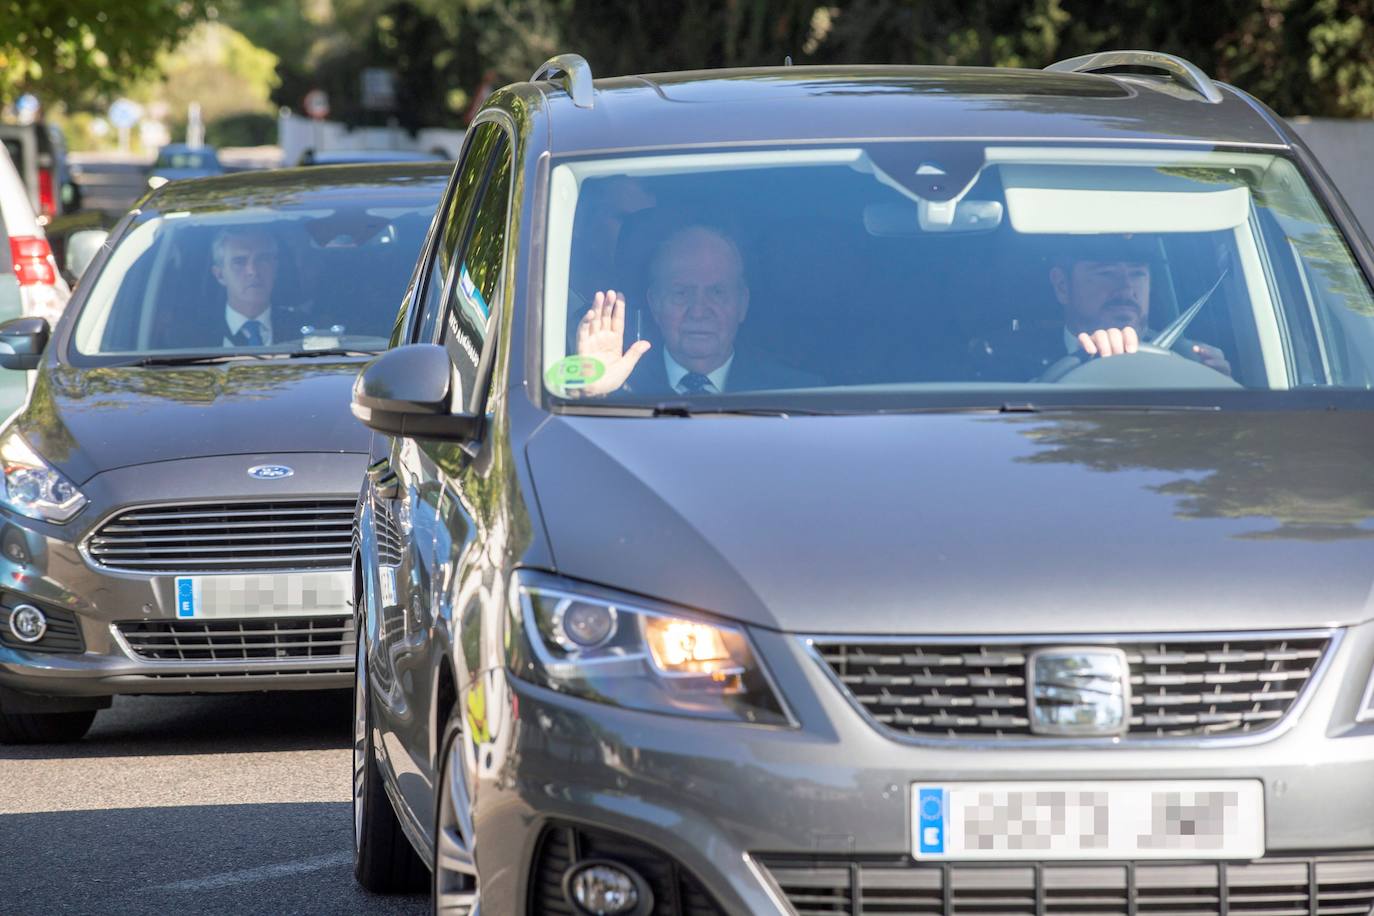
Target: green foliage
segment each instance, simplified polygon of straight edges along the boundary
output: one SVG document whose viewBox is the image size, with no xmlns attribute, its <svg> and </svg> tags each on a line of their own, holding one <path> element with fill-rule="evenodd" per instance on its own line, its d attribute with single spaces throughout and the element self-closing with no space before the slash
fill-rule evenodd
<svg viewBox="0 0 1374 916">
<path fill-rule="evenodd" d="M 206 0 L 0 0 L 0 100 L 7 101 L 28 90 L 50 105 L 61 102 L 71 109 L 120 92 L 133 79 L 154 69 L 159 52 L 175 44 L 206 12 Z"/>
<path fill-rule="evenodd" d="M 260 113 L 240 113 L 210 121 L 206 125 L 206 142 L 212 147 L 248 147 L 274 144 L 277 139 L 277 122 L 274 115 Z"/>
</svg>

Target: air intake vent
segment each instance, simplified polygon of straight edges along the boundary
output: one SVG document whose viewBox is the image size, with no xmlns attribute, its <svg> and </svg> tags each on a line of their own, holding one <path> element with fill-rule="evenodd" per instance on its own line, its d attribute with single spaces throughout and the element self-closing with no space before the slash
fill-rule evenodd
<svg viewBox="0 0 1374 916">
<path fill-rule="evenodd" d="M 342 616 L 234 620 L 192 621 L 163 620 L 122 622 L 116 625 L 128 646 L 139 658 L 157 661 L 238 661 L 262 659 L 278 660 L 316 658 L 333 660 L 352 655 L 354 643 L 353 618 Z"/>
<path fill-rule="evenodd" d="M 1130 669 L 1132 706 L 1127 737 L 1142 738 L 1241 735 L 1262 731 L 1280 721 L 1292 706 L 1325 653 L 1330 638 L 1277 633 L 1266 637 L 1151 640 L 1121 636 L 1106 644 L 1124 649 Z M 882 726 L 904 735 L 958 738 L 1031 738 L 1027 694 L 1027 660 L 1038 644 L 913 641 L 815 641 L 819 656 L 858 703 Z"/>
<path fill-rule="evenodd" d="M 354 498 L 308 501 L 207 503 L 143 508 L 125 511 L 104 522 L 85 546 L 92 561 L 106 568 L 147 573 L 174 573 L 316 569 L 345 569 L 349 567 L 355 502 Z"/>
<path fill-rule="evenodd" d="M 856 859 L 783 857 L 761 859 L 798 916 L 895 916 L 952 916 L 956 914 L 1035 914 L 1039 916 L 1124 916 L 1155 913 L 1185 916 L 1368 916 L 1374 906 L 1374 851 L 1311 857 L 1270 857 L 1246 864 L 1204 863 L 1001 864 L 992 866 L 914 863 L 905 857 Z"/>
</svg>

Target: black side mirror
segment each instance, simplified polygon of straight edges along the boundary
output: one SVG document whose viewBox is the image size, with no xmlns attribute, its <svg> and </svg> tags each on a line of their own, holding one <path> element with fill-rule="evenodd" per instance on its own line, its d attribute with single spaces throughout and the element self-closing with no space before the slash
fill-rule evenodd
<svg viewBox="0 0 1374 916">
<path fill-rule="evenodd" d="M 391 435 L 436 440 L 469 441 L 477 437 L 481 424 L 481 416 L 451 412 L 454 373 L 447 351 L 441 346 L 433 344 L 412 344 L 390 350 L 369 363 L 358 376 L 353 388 L 351 409 L 354 415 L 371 429 Z"/>
<path fill-rule="evenodd" d="M 42 354 L 49 340 L 51 332 L 47 319 L 35 317 L 24 317 L 11 320 L 0 325 L 0 346 L 8 347 L 8 352 L 0 351 L 0 365 L 7 369 L 26 370 L 36 369 L 40 363 Z"/>
</svg>

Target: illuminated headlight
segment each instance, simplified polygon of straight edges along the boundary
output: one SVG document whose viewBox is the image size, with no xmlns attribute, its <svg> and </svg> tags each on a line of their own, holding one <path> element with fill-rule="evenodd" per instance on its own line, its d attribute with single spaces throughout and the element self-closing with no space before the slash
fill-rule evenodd
<svg viewBox="0 0 1374 916">
<path fill-rule="evenodd" d="M 81 510 L 86 504 L 85 496 L 63 475 L 38 456 L 17 432 L 10 431 L 0 441 L 0 462 L 3 466 L 3 485 L 0 489 L 0 501 L 14 511 L 27 517 L 59 523 L 67 521 Z"/>
<path fill-rule="evenodd" d="M 508 666 L 515 675 L 546 687 L 612 705 L 659 712 L 774 725 L 787 725 L 789 720 L 743 629 L 669 608 L 650 607 L 552 577 L 521 572 L 515 577 L 510 594 L 512 638 L 508 641 Z"/>
</svg>

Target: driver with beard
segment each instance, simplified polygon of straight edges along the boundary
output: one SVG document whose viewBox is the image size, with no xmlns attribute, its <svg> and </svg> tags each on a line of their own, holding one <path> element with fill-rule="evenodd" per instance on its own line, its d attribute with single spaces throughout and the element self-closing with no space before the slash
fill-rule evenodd
<svg viewBox="0 0 1374 916">
<path fill-rule="evenodd" d="M 1066 356 L 1107 358 L 1137 352 L 1142 341 L 1150 343 L 1155 333 L 1149 326 L 1150 287 L 1154 252 L 1148 240 L 1129 236 L 1107 236 L 1078 240 L 1074 253 L 1053 259 L 1048 278 L 1062 310 L 1062 321 L 1036 326 L 1016 326 L 999 338 L 974 341 L 973 352 L 979 364 L 977 376 L 989 380 L 1033 381 Z M 1221 349 L 1192 340 L 1180 339 L 1172 346 L 1173 351 L 1230 377 L 1232 370 Z"/>
</svg>

